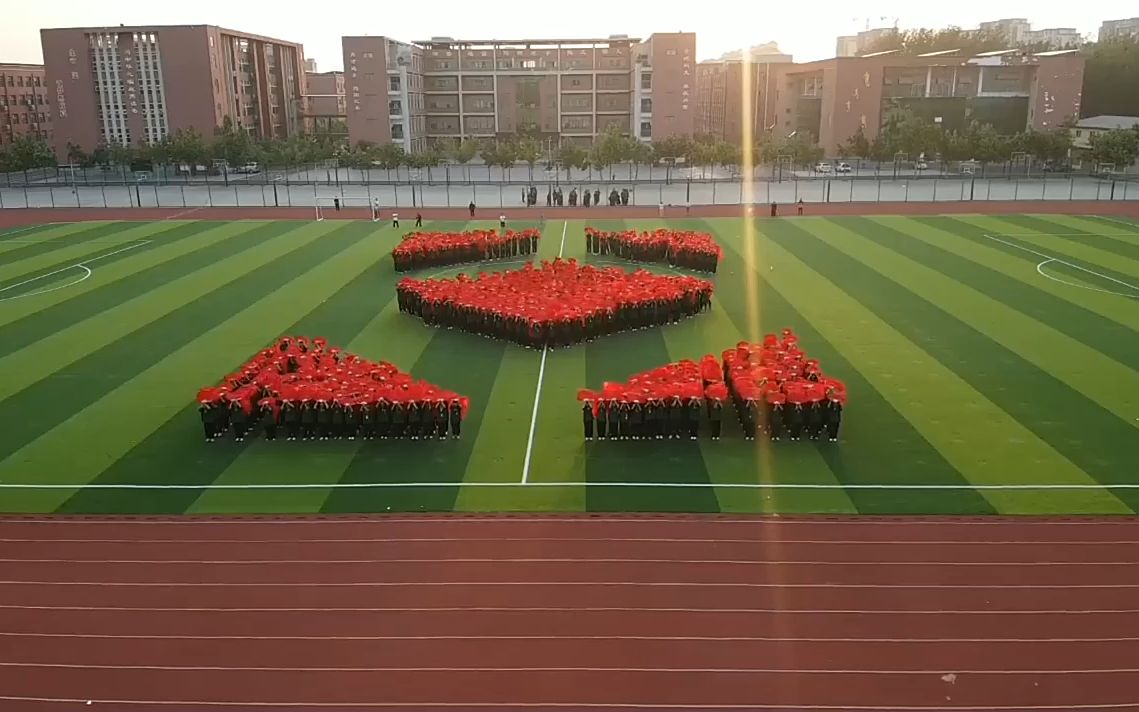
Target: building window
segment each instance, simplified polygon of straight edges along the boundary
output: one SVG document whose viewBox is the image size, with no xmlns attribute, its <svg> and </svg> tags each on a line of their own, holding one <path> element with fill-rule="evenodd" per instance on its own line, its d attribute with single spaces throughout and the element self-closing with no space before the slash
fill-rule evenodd
<svg viewBox="0 0 1139 712">
<path fill-rule="evenodd" d="M 640 129 L 640 136 L 643 138 L 651 138 L 651 122 L 643 121 L 645 122 L 641 122 Z"/>
<path fill-rule="evenodd" d="M 537 60 L 522 60 L 522 68 L 529 69 L 533 69 L 537 67 Z"/>
<path fill-rule="evenodd" d="M 1076 130 L 1075 133 L 1075 137 L 1077 138 L 1081 138 L 1082 136 L 1082 131 L 1080 130 Z"/>
<path fill-rule="evenodd" d="M 641 101 L 641 113 L 652 113 L 652 98 L 643 98 Z"/>
<path fill-rule="evenodd" d="M 403 124 L 392 124 L 391 129 L 392 139 L 402 140 L 404 137 Z"/>
<path fill-rule="evenodd" d="M 641 90 L 651 90 L 652 86 L 652 72 L 648 72 L 641 75 Z"/>
<path fill-rule="evenodd" d="M 389 115 L 398 115 L 402 114 L 402 105 L 401 101 L 389 101 Z"/>
</svg>

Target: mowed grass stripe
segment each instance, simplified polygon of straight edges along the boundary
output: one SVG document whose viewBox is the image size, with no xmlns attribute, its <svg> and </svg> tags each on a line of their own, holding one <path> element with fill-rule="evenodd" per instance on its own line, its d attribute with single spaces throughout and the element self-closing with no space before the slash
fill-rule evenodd
<svg viewBox="0 0 1139 712">
<path fill-rule="evenodd" d="M 47 254 L 60 249 L 91 241 L 104 242 L 114 241 L 116 233 L 129 227 L 133 223 L 93 221 L 52 226 L 48 225 L 40 226 L 32 230 L 11 233 L 0 239 L 0 255 L 5 263 L 12 262 Z"/>
<path fill-rule="evenodd" d="M 168 223 L 152 223 L 159 229 L 136 241 L 101 243 L 96 251 L 78 261 L 68 260 L 46 265 L 32 272 L 14 277 L 0 285 L 0 290 L 5 290 L 4 294 L 34 291 L 40 287 L 38 283 L 62 273 L 73 273 L 72 280 L 80 276 L 81 270 L 78 265 L 90 262 L 90 269 L 96 271 L 130 257 L 135 252 L 141 253 L 152 250 L 169 241 L 174 242 L 200 232 L 201 228 L 192 222 Z M 21 284 L 21 287 L 11 288 L 14 284 Z"/>
<path fill-rule="evenodd" d="M 291 238 L 277 238 L 206 271 L 191 274 L 1 359 L 0 365 L 15 368 L 23 375 L 20 383 L 0 384 L 0 393 L 7 397 L 0 404 L 1 411 L 12 414 L 14 424 L 0 432 L 0 457 L 7 457 L 67 418 L 131 380 L 133 376 L 181 346 L 194 341 L 202 333 L 259 296 L 284 284 L 291 276 L 310 266 L 323 250 L 331 250 L 335 236 L 323 229 Z M 139 402 L 140 409 L 150 403 L 146 397 Z M 323 235 L 331 242 L 324 244 L 316 240 Z"/>
<path fill-rule="evenodd" d="M 134 250 L 124 253 L 125 258 L 99 268 L 91 278 L 67 289 L 7 303 L 0 310 L 0 327 L 25 319 L 33 315 L 41 315 L 53 308 L 71 301 L 86 297 L 92 293 L 151 267 L 173 261 L 201 248 L 271 223 L 235 222 L 209 223 L 215 227 L 202 226 L 201 232 L 189 239 L 179 240 L 168 244 L 161 243 L 143 253 L 133 254 Z"/>
<path fill-rule="evenodd" d="M 1073 262 L 1078 265 L 1129 284 L 1135 287 L 1139 278 L 1139 262 L 1121 258 L 1116 254 L 1075 239 L 1042 234 L 1029 236 L 1023 235 L 1024 229 L 999 217 L 975 217 L 961 216 L 961 220 L 975 224 L 986 229 L 986 233 L 1014 243 L 1022 245 L 1053 257 Z M 1009 234 L 1022 233 L 1013 237 Z M 1105 287 L 1109 284 L 1104 280 Z"/>
<path fill-rule="evenodd" d="M 377 335 L 393 334 L 392 344 L 404 343 L 406 360 L 392 362 L 418 380 L 424 380 L 469 397 L 471 405 L 463 425 L 461 439 L 397 440 L 367 441 L 359 446 L 339 481 L 347 483 L 395 482 L 454 482 L 456 487 L 347 489 L 336 489 L 329 494 L 322 507 L 325 512 L 408 511 L 450 511 L 454 509 L 464 475 L 486 414 L 487 405 L 505 350 L 504 343 L 453 330 L 438 329 L 426 326 L 417 318 L 400 313 L 394 299 L 394 283 L 384 287 L 389 302 L 374 325 Z M 449 274 L 460 271 L 495 270 L 492 265 L 439 271 Z M 468 228 L 482 228 L 488 226 L 471 223 Z M 446 229 L 463 229 L 459 223 Z"/>
<path fill-rule="evenodd" d="M 705 433 L 699 442 L 712 482 L 814 483 L 834 486 L 831 490 L 755 489 L 720 488 L 715 491 L 722 512 L 817 512 L 856 513 L 857 509 L 829 467 L 819 446 L 795 447 L 790 442 L 774 443 L 763 437 L 753 441 L 745 441 L 733 406 L 729 401 L 724 410 L 722 439 L 712 442 Z M 737 304 L 748 299 L 744 262 L 733 260 L 733 247 L 725 245 L 725 257 L 713 279 L 716 285 L 711 312 L 664 331 L 666 343 L 673 358 L 698 358 L 706 352 L 721 359 L 721 352 L 752 336 L 741 331 L 724 306 L 726 302 Z M 722 246 L 730 242 L 738 245 L 748 237 L 740 229 L 743 222 L 736 220 L 681 220 L 666 223 L 681 228 L 710 232 Z M 757 272 L 755 276 L 757 310 L 759 318 L 755 331 L 760 334 L 780 315 L 758 306 L 762 280 Z M 765 331 L 776 331 L 782 327 L 772 326 Z"/>
<path fill-rule="evenodd" d="M 688 440 L 619 440 L 605 439 L 584 444 L 587 454 L 586 473 L 589 482 L 616 481 L 711 483 L 698 443 Z M 599 390 L 605 381 L 626 381 L 630 376 L 669 363 L 670 358 L 661 327 L 606 336 L 586 345 L 586 371 L 588 387 Z M 587 510 L 592 511 L 676 511 L 719 512 L 719 504 L 713 488 L 632 488 L 590 487 L 587 493 Z"/>
<path fill-rule="evenodd" d="M 944 484 L 969 485 L 959 472 L 869 380 L 861 371 L 857 357 L 862 348 L 859 338 L 845 331 L 828 334 L 813 321 L 811 314 L 827 311 L 827 296 L 787 281 L 787 294 L 777 291 L 775 277 L 783 278 L 774 243 L 757 229 L 751 239 L 755 240 L 756 262 L 752 278 L 757 282 L 760 323 L 756 333 L 778 332 L 786 326 L 795 330 L 804 349 L 814 358 L 818 358 L 825 372 L 844 381 L 850 394 L 850 405 L 844 415 L 839 445 L 781 442 L 770 449 L 771 461 L 762 464 L 770 468 L 777 482 L 808 482 L 828 474 L 814 472 L 818 462 L 800 446 L 812 447 L 837 482 L 844 484 L 875 484 L 915 483 L 915 467 L 924 481 Z M 862 513 L 986 513 L 994 511 L 989 502 L 973 490 L 919 491 L 855 489 L 844 494 Z M 735 240 L 724 234 L 725 257 L 716 279 L 725 294 L 746 294 L 747 265 L 743 255 L 746 230 Z M 721 300 L 742 334 L 751 332 L 745 307 L 740 299 Z M 716 227 L 720 221 L 708 221 Z"/>
<path fill-rule="evenodd" d="M 163 231 L 175 228 L 175 223 L 108 223 L 95 226 L 64 243 L 52 240 L 51 249 L 41 249 L 32 254 L 15 255 L 8 252 L 0 266 L 0 285 L 21 281 L 61 267 L 65 267 L 127 246 L 136 241 L 147 239 Z M 112 237 L 114 241 L 106 239 Z"/>
<path fill-rule="evenodd" d="M 313 308 L 370 264 L 374 246 L 365 238 L 375 228 L 359 227 L 360 223 L 346 223 L 317 239 L 315 250 L 301 248 L 299 257 L 278 261 L 272 268 L 248 275 L 250 285 L 246 293 L 233 293 L 226 309 L 217 309 L 212 323 L 183 322 L 195 337 L 151 365 L 132 370 L 132 378 L 0 464 L 0 480 L 88 483 L 183 409 L 201 384 L 208 383 L 235 364 L 234 353 L 249 354 L 269 343 L 300 314 Z M 6 502 L 7 508 L 29 511 L 51 511 L 61 506 L 75 490 L 23 491 Z M 200 445 L 200 426 L 195 422 L 186 424 L 186 435 Z M 151 481 L 162 481 L 162 473 L 154 473 Z M 71 446 L 79 441 L 87 444 L 80 450 Z M 163 503 L 156 501 L 151 508 L 160 511 Z M 28 473 L 27 464 L 35 465 L 35 473 Z M 276 288 L 285 280 L 288 288 Z M 296 261 L 306 265 L 297 270 Z"/>
<path fill-rule="evenodd" d="M 1139 391 L 1134 372 L 1071 339 L 928 268 L 859 238 L 859 234 L 828 220 L 811 224 L 811 234 L 866 266 L 865 271 L 844 261 L 834 269 L 850 276 L 848 292 L 872 308 L 914 342 L 924 343 L 926 350 L 1074 464 L 1103 483 L 1131 482 L 1136 478 L 1128 443 L 1139 435 L 1125 406 Z M 1139 500 L 1123 490 L 1116 496 L 1134 506 Z M 882 276 L 898 286 L 880 284 Z"/>
<path fill-rule="evenodd" d="M 945 263 L 952 264 L 953 258 L 938 255 L 936 261 L 924 262 L 907 254 L 918 243 L 907 236 L 871 221 L 816 221 L 804 226 L 823 242 L 920 297 L 928 303 L 1008 350 L 1049 377 L 1037 386 L 1054 387 L 1051 381 L 1058 380 L 1069 388 L 1062 398 L 1089 399 L 1096 404 L 1096 416 L 1085 422 L 1099 431 L 1104 410 L 1114 414 L 1128 428 L 1135 428 L 1135 413 L 1139 411 L 1139 372 L 1062 332 L 1041 309 L 1032 309 L 1042 320 L 1021 312 L 1006 303 L 999 292 L 973 289 L 968 283 L 970 273 L 943 274 Z M 998 362 L 983 359 L 974 364 L 981 371 Z M 1051 301 L 1041 292 L 1037 296 L 1045 306 Z M 989 356 L 1004 359 L 1007 354 L 995 353 Z M 955 342 L 952 338 L 938 338 L 938 342 Z M 1026 370 L 1019 365 L 1011 370 L 1022 373 Z M 1006 279 L 1006 286 L 1015 288 L 1015 282 Z M 985 268 L 978 265 L 973 270 L 981 274 Z M 1033 387 L 1024 392 L 1037 392 Z"/>
<path fill-rule="evenodd" d="M 1131 300 L 1119 296 L 1062 284 L 1040 275 L 1035 268 L 1041 259 L 1022 250 L 984 238 L 985 229 L 950 217 L 876 218 L 874 222 L 885 225 L 897 225 L 910 237 L 991 269 L 998 273 L 1077 307 L 1078 319 L 1063 318 L 1070 328 L 1076 328 L 1074 321 L 1087 326 L 1080 340 L 1093 346 L 1104 340 L 1125 344 L 1126 351 L 1114 353 L 1130 353 L 1135 340 L 1134 332 L 1139 330 L 1139 314 Z M 1058 317 L 1072 312 L 1053 303 Z M 1130 357 L 1117 359 L 1133 365 Z M 1107 284 L 1097 279 L 1097 285 Z M 1110 355 L 1112 350 L 1102 350 Z"/>
<path fill-rule="evenodd" d="M 385 327 L 392 312 L 398 312 L 394 299 L 395 274 L 389 254 L 400 237 L 395 230 L 385 229 L 378 237 L 384 250 L 370 267 L 348 285 L 290 327 L 285 333 L 326 337 L 330 343 L 371 360 L 386 360 L 400 367 L 415 361 L 429 339 L 417 339 L 415 333 Z M 267 441 L 255 435 L 252 440 L 212 483 L 219 485 L 235 485 L 257 483 L 331 484 L 338 481 L 353 459 L 363 441 Z M 186 510 L 193 513 L 246 512 L 319 512 L 332 489 L 322 488 L 278 490 L 207 489 Z M 423 225 L 426 230 L 455 230 L 463 224 L 436 222 Z"/>
<path fill-rule="evenodd" d="M 459 484 L 462 480 L 482 423 L 488 415 L 485 409 L 502 360 L 505 345 L 500 342 L 452 330 L 436 330 L 427 347 L 411 367 L 400 365 L 417 379 L 431 382 L 469 397 L 471 405 L 459 440 L 450 439 L 369 441 L 362 444 L 342 477 L 341 482 L 407 482 L 412 480 L 426 482 L 454 482 L 456 487 L 347 490 L 334 490 L 325 501 L 323 512 L 409 511 L 450 511 L 454 509 Z M 406 319 L 414 318 L 396 313 Z"/>
<path fill-rule="evenodd" d="M 168 233 L 163 239 L 121 255 L 129 263 L 115 269 L 102 262 L 93 276 L 91 289 L 4 325 L 0 325 L 0 356 L 6 355 L 113 308 L 129 300 L 158 288 L 189 272 L 206 268 L 229 259 L 234 255 L 278 231 L 272 224 L 213 223 L 196 225 L 186 223 L 176 236 Z"/>
<path fill-rule="evenodd" d="M 463 482 L 521 481 L 542 357 L 542 351 L 507 344 L 484 411 L 495 415 L 481 422 L 476 443 L 465 469 Z M 551 350 L 547 355 L 529 474 L 531 481 L 584 481 L 584 450 L 581 438 L 581 424 L 575 398 L 584 381 L 584 347 Z M 582 511 L 585 507 L 585 488 L 536 488 L 504 490 L 468 486 L 460 491 L 454 507 L 458 510 L 477 511 L 504 509 L 519 511 Z M 585 255 L 583 240 L 574 238 L 583 234 L 584 223 L 556 220 L 546 222 L 535 261 L 553 260 L 562 249 L 563 258 L 583 259 Z M 562 241 L 563 227 L 565 232 L 564 250 Z"/>
<path fill-rule="evenodd" d="M 853 364 L 971 484 L 1096 484 L 1094 480 L 979 391 L 951 367 L 917 345 L 907 332 L 931 347 L 937 347 L 943 332 L 928 328 L 922 317 L 938 319 L 938 328 L 953 328 L 952 321 L 938 318 L 933 310 L 922 309 L 918 296 L 893 290 L 885 278 L 868 275 L 866 268 L 826 246 L 803 228 L 809 221 L 761 221 L 760 226 L 772 239 L 771 252 L 776 264 L 768 279 L 783 293 L 801 290 L 816 297 L 796 305 L 831 340 L 850 342 L 848 354 Z M 1125 513 L 1132 510 L 1107 490 L 1021 492 L 1012 490 L 987 490 L 982 493 L 1000 513 L 1086 512 Z M 900 468 L 915 483 L 948 484 L 931 479 L 923 468 L 905 459 L 881 466 Z M 946 358 L 960 360 L 959 353 L 947 353 Z M 856 404 L 849 411 L 849 417 L 857 417 Z M 890 294 L 891 305 L 877 290 Z M 852 391 L 851 404 L 858 403 Z"/>
<path fill-rule="evenodd" d="M 337 228 L 290 229 L 288 224 L 281 224 L 278 236 L 243 252 L 224 263 L 184 275 L 151 292 L 141 295 L 0 359 L 0 368 L 11 368 L 22 375 L 20 381 L 0 382 L 0 401 L 4 407 L 16 405 L 8 400 L 18 393 L 25 399 L 24 404 L 53 402 L 40 399 L 43 393 L 36 388 L 64 388 L 73 395 L 76 388 L 106 389 L 130 376 L 129 363 L 154 363 L 153 353 L 168 343 L 180 344 L 193 339 L 197 325 L 211 323 L 212 314 L 223 313 L 260 286 L 257 282 L 246 279 L 251 270 L 263 269 L 273 287 L 285 284 L 283 277 L 273 284 L 271 274 L 283 258 L 291 265 L 308 257 L 306 249 L 318 238 Z M 0 444 L 0 453 L 8 452 Z"/>
<path fill-rule="evenodd" d="M 1106 224 L 1076 216 L 1055 215 L 1057 216 L 1012 215 L 1002 218 L 1007 222 L 1022 226 L 1026 232 L 1036 232 L 1055 235 L 1061 233 L 1066 240 L 1079 242 L 1139 263 L 1139 232 L 1121 233 L 1126 228 L 1118 224 Z"/>
<path fill-rule="evenodd" d="M 153 482 L 160 471 L 164 480 L 177 483 L 216 483 L 235 461 L 249 454 L 288 446 L 284 440 L 264 444 L 254 433 L 244 444 L 227 438 L 211 444 L 203 442 L 197 406 L 191 395 L 186 401 L 184 408 L 100 475 L 96 483 Z M 382 260 L 375 260 L 371 267 L 345 283 L 341 275 L 329 275 L 333 283 L 345 285 L 289 327 L 285 333 L 327 337 L 331 344 L 342 346 L 356 334 L 368 320 L 367 299 L 374 291 L 375 282 L 386 271 Z M 192 507 L 203 493 L 197 490 L 173 490 L 163 493 L 161 499 L 150 497 L 141 498 L 119 490 L 97 490 L 85 489 L 76 494 L 65 506 L 68 511 L 87 511 L 133 513 L 152 511 L 159 504 L 163 513 L 180 513 Z M 260 490 L 256 491 L 219 490 L 218 495 L 229 504 L 218 504 L 218 511 L 242 511 L 231 508 L 239 504 L 246 507 L 245 511 L 282 511 L 282 507 L 299 504 L 292 495 L 313 497 L 316 491 Z M 286 481 L 278 470 L 265 465 L 252 478 L 239 481 L 269 483 Z M 200 385 L 213 384 L 255 354 L 251 352 L 246 354 L 232 353 L 232 366 Z M 316 474 L 334 466 L 334 458 L 330 458 L 322 467 L 306 472 L 311 481 L 317 481 Z M 365 241 L 375 241 L 379 228 L 372 226 L 371 231 L 358 230 L 366 234 Z M 285 511 L 318 511 L 320 498 L 316 498 L 316 506 Z M 335 455 L 335 448 L 318 448 L 331 457 Z"/>
</svg>

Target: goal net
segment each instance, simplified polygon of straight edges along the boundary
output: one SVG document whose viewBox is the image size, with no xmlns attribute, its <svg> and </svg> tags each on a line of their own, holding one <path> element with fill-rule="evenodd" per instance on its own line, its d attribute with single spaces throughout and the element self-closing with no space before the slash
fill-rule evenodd
<svg viewBox="0 0 1139 712">
<path fill-rule="evenodd" d="M 315 207 L 315 221 L 322 221 L 328 216 L 335 216 L 339 213 L 344 217 L 361 219 L 367 217 L 375 222 L 391 216 L 390 212 L 385 212 L 385 208 L 373 199 L 365 197 L 317 197 Z"/>
</svg>

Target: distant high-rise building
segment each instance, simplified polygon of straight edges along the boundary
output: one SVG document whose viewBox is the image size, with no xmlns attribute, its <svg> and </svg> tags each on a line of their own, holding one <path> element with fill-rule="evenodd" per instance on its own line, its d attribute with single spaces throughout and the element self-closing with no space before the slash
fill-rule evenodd
<svg viewBox="0 0 1139 712">
<path fill-rule="evenodd" d="M 52 135 L 52 114 L 50 88 L 46 85 L 43 65 L 11 63 L 0 63 L 0 147 L 9 144 L 18 137 L 29 136 L 50 140 Z"/>
<path fill-rule="evenodd" d="M 410 153 L 425 150 L 427 143 L 427 122 L 425 114 L 425 83 L 423 73 L 423 51 L 420 47 L 381 36 L 354 36 L 342 38 L 344 61 L 347 122 L 350 141 L 354 145 L 361 142 L 376 144 L 397 143 Z"/>
<path fill-rule="evenodd" d="M 836 56 L 842 57 L 853 56 L 858 56 L 869 51 L 877 41 L 898 32 L 895 27 L 884 27 L 864 30 L 854 35 L 837 37 L 836 48 Z"/>
<path fill-rule="evenodd" d="M 1083 43 L 1083 37 L 1076 28 L 1048 28 L 1029 31 L 1021 42 L 1025 44 L 1043 45 L 1053 49 L 1063 49 L 1077 47 Z"/>
<path fill-rule="evenodd" d="M 257 138 L 283 138 L 302 130 L 303 54 L 302 45 L 207 25 L 185 26 L 120 26 L 40 30 L 46 76 L 55 111 L 53 135 L 57 156 L 65 153 L 70 142 L 89 152 L 99 144 L 150 145 L 181 129 L 195 129 L 207 137 L 227 119 Z"/>
<path fill-rule="evenodd" d="M 1031 23 L 1025 18 L 1007 18 L 979 23 L 979 28 L 982 32 L 1002 34 L 1011 46 L 1019 45 L 1028 42 L 1027 36 L 1031 31 Z"/>
<path fill-rule="evenodd" d="M 304 58 L 304 64 L 305 72 L 314 74 L 318 73 L 317 63 L 315 59 L 311 58 Z"/>
<path fill-rule="evenodd" d="M 1108 20 L 1103 22 L 1099 31 L 1099 41 L 1115 39 L 1133 37 L 1139 37 L 1139 17 L 1126 19 Z"/>
</svg>

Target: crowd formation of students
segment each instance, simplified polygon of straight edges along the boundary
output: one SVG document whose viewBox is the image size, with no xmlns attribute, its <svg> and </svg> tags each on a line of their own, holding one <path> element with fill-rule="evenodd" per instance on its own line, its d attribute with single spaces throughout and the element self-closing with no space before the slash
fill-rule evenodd
<svg viewBox="0 0 1139 712">
<path fill-rule="evenodd" d="M 674 266 L 715 273 L 723 251 L 710 234 L 685 230 L 658 229 L 653 231 L 606 231 L 585 227 L 587 253 L 598 255 L 610 255 L 634 261 L 667 263 Z"/>
<path fill-rule="evenodd" d="M 469 403 L 468 398 L 424 381 L 418 381 L 386 361 L 372 361 L 327 345 L 325 338 L 284 337 L 255 356 L 238 371 L 227 376 L 220 385 L 200 389 L 197 398 L 206 441 L 223 438 L 229 431 L 238 442 L 260 427 L 268 441 L 281 434 L 289 440 L 306 439 L 406 438 L 413 439 L 459 437 Z"/>
<path fill-rule="evenodd" d="M 640 268 L 630 273 L 616 267 L 601 268 L 558 258 L 538 265 L 527 263 L 520 269 L 470 276 L 461 274 L 452 279 L 403 279 L 396 288 L 399 310 L 421 318 L 428 324 L 453 328 L 515 342 L 528 347 L 567 346 L 611 333 L 671 323 L 710 308 L 713 283 L 695 277 L 654 275 Z"/>
<path fill-rule="evenodd" d="M 414 232 L 406 234 L 392 252 L 394 267 L 397 272 L 409 271 L 427 267 L 433 267 L 529 255 L 537 251 L 540 231 L 534 228 L 528 228 L 520 231 L 473 230 L 461 232 Z"/>
<path fill-rule="evenodd" d="M 836 443 L 846 401 L 845 384 L 822 373 L 817 360 L 807 358 L 793 332 L 786 328 L 781 337 L 768 333 L 761 344 L 742 342 L 723 352 L 720 360 L 709 353 L 698 363 L 686 360 L 662 366 L 636 375 L 623 383 L 606 382 L 600 390 L 581 389 L 577 396 L 582 405 L 584 438 L 588 439 L 628 439 L 697 438 L 706 422 L 711 438 L 719 439 L 722 428 L 722 412 L 725 402 L 731 399 L 746 439 L 765 434 L 773 440 L 826 437 Z"/>
<path fill-rule="evenodd" d="M 781 336 L 767 334 L 759 345 L 742 342 L 722 354 L 723 374 L 746 437 L 751 438 L 764 433 L 774 441 L 788 436 L 791 440 L 826 438 L 836 443 L 847 398 L 845 385 L 839 380 L 826 376 L 821 370 L 818 360 L 809 358 L 799 346 L 797 336 L 789 329 L 783 329 Z"/>
</svg>

